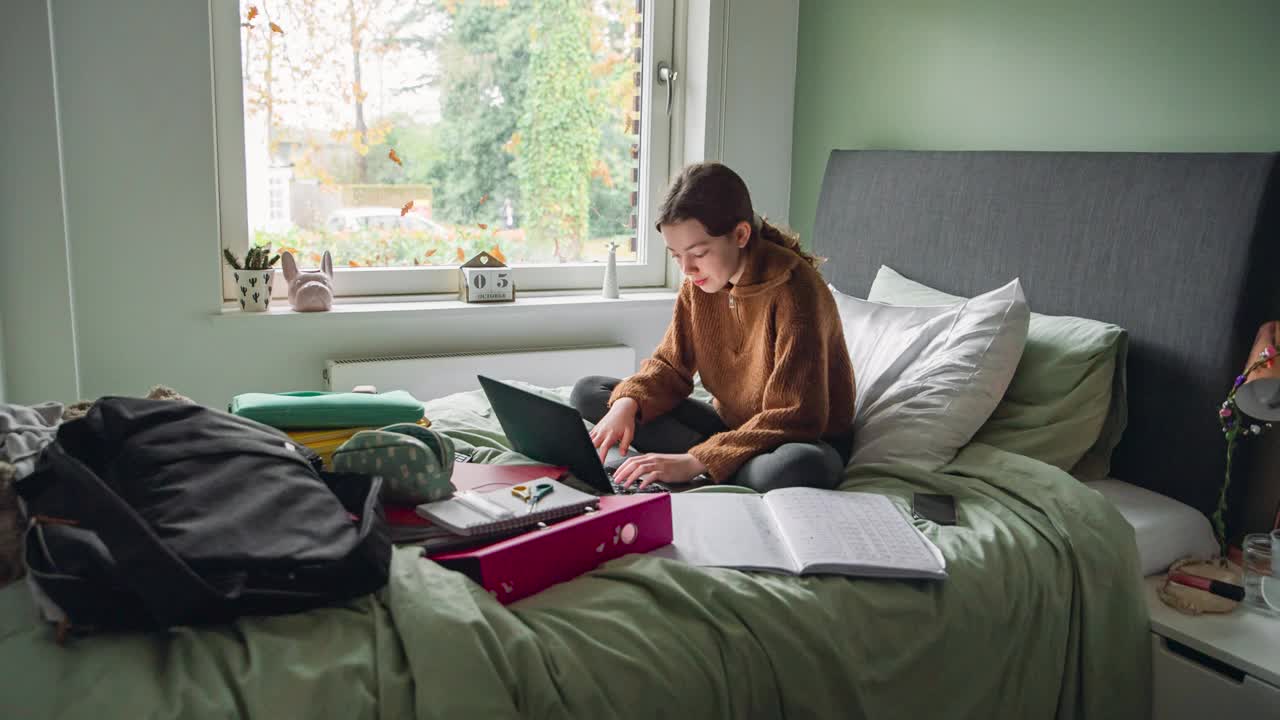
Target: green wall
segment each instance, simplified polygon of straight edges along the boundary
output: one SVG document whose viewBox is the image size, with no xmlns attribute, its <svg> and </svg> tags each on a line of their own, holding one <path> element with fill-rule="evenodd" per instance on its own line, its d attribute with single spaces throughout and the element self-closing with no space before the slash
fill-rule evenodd
<svg viewBox="0 0 1280 720">
<path fill-rule="evenodd" d="M 1280 149 L 1280 0 L 819 0 L 803 0 L 800 12 L 793 146 L 791 223 L 806 237 L 810 234 L 826 160 L 832 149 L 975 149 L 1186 151 L 1255 151 Z"/>
</svg>

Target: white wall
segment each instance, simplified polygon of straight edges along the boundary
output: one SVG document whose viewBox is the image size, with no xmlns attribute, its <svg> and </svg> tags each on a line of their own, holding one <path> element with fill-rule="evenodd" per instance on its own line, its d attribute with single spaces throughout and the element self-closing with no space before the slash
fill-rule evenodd
<svg viewBox="0 0 1280 720">
<path fill-rule="evenodd" d="M 792 132 L 799 12 L 798 0 L 690 0 L 688 22 L 689 41 L 685 75 L 685 155 L 687 162 L 702 158 L 723 161 L 745 179 L 757 212 L 785 225 L 789 221 Z"/>
<path fill-rule="evenodd" d="M 45 0 L 9 0 L 0 23 L 0 315 L 4 317 L 3 328 L 5 394 L 9 402 L 28 402 L 43 398 L 72 398 L 78 394 L 73 323 L 65 240 L 49 26 Z"/>
<path fill-rule="evenodd" d="M 756 211 L 784 224 L 788 223 L 790 207 L 790 176 L 793 133 L 792 129 L 799 13 L 799 0 L 731 0 L 727 3 L 726 64 L 721 160 L 741 174 L 751 190 Z"/>
<path fill-rule="evenodd" d="M 219 291 L 216 186 L 207 0 L 136 0 L 108 3 L 51 0 L 53 46 L 44 0 L 11 0 L 0 35 L 0 188 L 0 283 L 6 389 L 9 402 L 90 398 L 111 393 L 140 394 L 156 383 L 168 384 L 202 402 L 220 406 L 241 391 L 319 388 L 324 360 L 339 356 L 484 350 L 564 344 L 626 343 L 644 355 L 658 342 L 670 316 L 671 301 L 490 309 L 482 314 L 428 311 L 244 318 L 217 314 Z M 768 92 L 787 100 L 760 104 L 760 91 L 743 74 L 767 72 L 786 75 L 775 63 L 794 68 L 794 40 L 769 47 L 772 60 L 745 44 L 725 43 L 730 50 L 725 86 L 738 89 L 724 101 L 725 117 L 736 126 L 721 144 L 722 156 L 745 174 L 763 211 L 785 217 L 790 169 L 790 84 L 770 81 Z M 749 38 L 796 15 L 795 2 L 724 0 L 733 7 L 728 28 Z"/>
<path fill-rule="evenodd" d="M 0 313 L 0 403 L 6 403 L 5 386 L 4 355 L 4 349 L 3 315 Z"/>
</svg>

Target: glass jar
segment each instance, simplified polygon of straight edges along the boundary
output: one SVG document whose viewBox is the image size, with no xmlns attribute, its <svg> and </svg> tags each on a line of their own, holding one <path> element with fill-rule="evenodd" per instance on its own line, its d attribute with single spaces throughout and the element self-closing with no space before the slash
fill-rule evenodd
<svg viewBox="0 0 1280 720">
<path fill-rule="evenodd" d="M 1273 578 L 1273 533 L 1254 533 L 1244 536 L 1242 546 L 1243 583 L 1245 590 L 1244 604 L 1260 609 L 1269 610 L 1273 604 L 1280 610 L 1280 580 Z"/>
</svg>

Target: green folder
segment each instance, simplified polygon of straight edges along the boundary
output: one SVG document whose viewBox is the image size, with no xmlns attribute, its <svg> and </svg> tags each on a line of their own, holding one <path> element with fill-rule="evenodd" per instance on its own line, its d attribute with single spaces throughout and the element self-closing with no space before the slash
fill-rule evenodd
<svg viewBox="0 0 1280 720">
<path fill-rule="evenodd" d="M 366 393 L 300 391 L 280 393 L 246 393 L 235 396 L 228 409 L 233 414 L 274 427 L 287 430 L 362 427 L 375 427 L 404 422 L 415 423 L 424 416 L 423 404 L 406 391 L 394 391 L 376 394 Z"/>
</svg>

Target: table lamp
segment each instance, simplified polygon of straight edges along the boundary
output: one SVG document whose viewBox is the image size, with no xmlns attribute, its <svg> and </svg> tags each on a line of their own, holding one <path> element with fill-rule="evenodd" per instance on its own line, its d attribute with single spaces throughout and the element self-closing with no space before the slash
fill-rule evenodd
<svg viewBox="0 0 1280 720">
<path fill-rule="evenodd" d="M 1218 412 L 1219 418 L 1227 444 L 1226 467 L 1217 507 L 1211 519 L 1220 546 L 1221 558 L 1225 563 L 1227 551 L 1224 519 L 1227 492 L 1230 484 L 1232 460 L 1238 440 L 1260 434 L 1280 420 L 1280 361 L 1277 357 L 1277 347 L 1280 343 L 1280 321 L 1269 321 L 1260 327 L 1256 336 L 1244 370 L 1235 380 L 1232 389 Z"/>
<path fill-rule="evenodd" d="M 1247 416 L 1268 422 L 1280 421 L 1280 364 L 1271 359 L 1276 357 L 1276 348 L 1280 343 L 1280 321 L 1273 321 L 1265 324 L 1260 328 L 1250 355 L 1253 364 L 1262 359 L 1262 353 L 1266 351 L 1269 357 L 1245 376 L 1245 380 L 1238 386 L 1235 401 L 1238 409 Z"/>
</svg>

